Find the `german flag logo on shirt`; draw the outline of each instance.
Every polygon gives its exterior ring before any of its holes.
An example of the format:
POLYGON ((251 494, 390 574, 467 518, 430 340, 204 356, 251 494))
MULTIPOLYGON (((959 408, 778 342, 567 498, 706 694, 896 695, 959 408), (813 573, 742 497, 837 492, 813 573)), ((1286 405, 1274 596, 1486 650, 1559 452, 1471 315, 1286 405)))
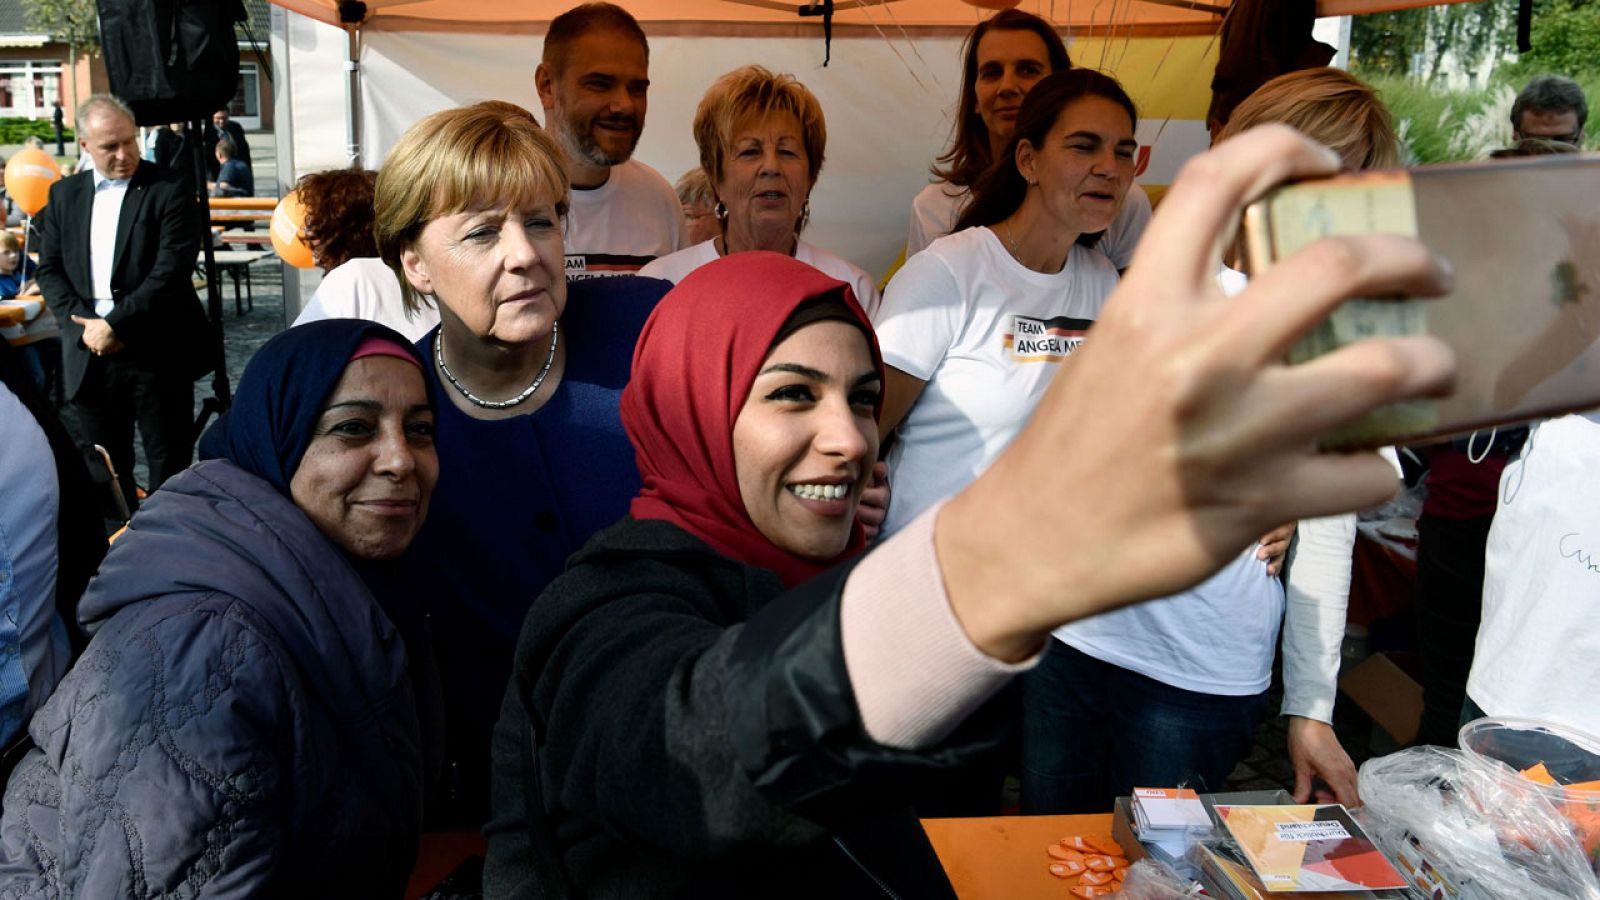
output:
POLYGON ((1059 363, 1076 350, 1083 340, 1093 320, 1065 317, 1042 319, 1013 314, 1011 331, 1005 334, 1003 340, 1005 349, 1014 363, 1034 363, 1038 362, 1059 363))

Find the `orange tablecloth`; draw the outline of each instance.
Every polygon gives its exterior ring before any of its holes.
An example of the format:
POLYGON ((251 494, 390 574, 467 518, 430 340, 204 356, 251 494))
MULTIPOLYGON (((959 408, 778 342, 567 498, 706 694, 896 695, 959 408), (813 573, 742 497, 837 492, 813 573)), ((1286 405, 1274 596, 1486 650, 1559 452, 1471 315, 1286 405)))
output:
POLYGON ((1046 846, 1070 835, 1111 837, 1112 814, 1066 816, 1013 816, 984 818, 924 819, 922 823, 960 900, 1028 900, 1032 898, 1062 899, 1070 896, 1063 881, 1049 874, 1046 846))
POLYGON ((23 307, 17 304, 0 301, 0 326, 10 326, 22 324, 24 320, 25 314, 23 307))
POLYGON ((427 832, 421 836, 417 862, 409 879, 405 894, 406 900, 414 900, 432 889, 471 855, 484 855, 487 843, 480 832, 464 832, 427 832))
MULTIPOLYGON (((1106 814, 1068 816, 1017 816, 982 818, 925 819, 922 823, 960 900, 1029 900, 1033 898, 1061 899, 1068 896, 1064 881, 1049 874, 1045 847, 1069 835, 1111 837, 1112 815, 1106 814)), ((484 853, 485 843, 481 834, 473 832, 424 833, 417 863, 405 896, 413 899, 434 886, 469 855, 484 853)))

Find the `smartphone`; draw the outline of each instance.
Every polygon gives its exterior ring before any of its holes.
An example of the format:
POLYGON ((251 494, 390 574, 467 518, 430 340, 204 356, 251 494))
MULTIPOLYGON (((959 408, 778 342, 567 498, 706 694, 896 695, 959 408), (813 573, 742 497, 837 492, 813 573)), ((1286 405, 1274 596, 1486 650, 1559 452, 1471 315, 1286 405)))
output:
POLYGON ((1369 337, 1433 335, 1453 346, 1459 370, 1454 392, 1448 398, 1409 401, 1384 407, 1322 439, 1324 449, 1352 449, 1425 442, 1497 426, 1600 406, 1600 153, 1559 155, 1359 173, 1293 184, 1276 190, 1246 209, 1241 235, 1244 267, 1254 276, 1306 245, 1327 236, 1367 233, 1395 233, 1415 237, 1455 266, 1456 290, 1438 299, 1376 298, 1349 300, 1291 349, 1289 362, 1301 362, 1369 337))

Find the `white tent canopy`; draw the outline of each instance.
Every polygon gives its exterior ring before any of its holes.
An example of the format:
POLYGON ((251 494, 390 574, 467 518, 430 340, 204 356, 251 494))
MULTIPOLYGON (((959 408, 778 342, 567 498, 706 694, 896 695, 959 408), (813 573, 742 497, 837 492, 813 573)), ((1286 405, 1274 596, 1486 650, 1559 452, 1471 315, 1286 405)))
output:
MULTIPOLYGON (((640 19, 650 37, 652 82, 646 126, 636 156, 672 180, 698 163, 689 122, 706 87, 722 72, 753 62, 797 75, 820 99, 830 131, 826 164, 812 195, 809 239, 877 273, 884 272, 903 246, 911 198, 929 181, 928 166, 948 143, 959 81, 960 39, 985 12, 958 0, 872 0, 837 13, 830 65, 824 67, 821 23, 768 5, 795 6, 787 0, 621 0, 640 19)), ((347 132, 355 131, 361 163, 375 169, 400 135, 418 119, 439 109, 490 98, 513 101, 542 115, 532 81, 548 19, 572 4, 531 0, 369 0, 361 27, 337 28, 336 0, 273 0, 273 56, 276 78, 280 181, 286 184, 308 172, 348 165, 347 132), (349 68, 359 68, 359 83, 348 78, 349 68)), ((1206 145, 1202 120, 1215 56, 1215 33, 1230 0, 1027 0, 1020 6, 1066 26, 1075 61, 1121 77, 1141 109, 1140 140, 1152 148, 1144 183, 1165 185, 1182 160, 1206 145)), ((1404 5, 1393 0, 1321 0, 1323 8, 1404 5)))

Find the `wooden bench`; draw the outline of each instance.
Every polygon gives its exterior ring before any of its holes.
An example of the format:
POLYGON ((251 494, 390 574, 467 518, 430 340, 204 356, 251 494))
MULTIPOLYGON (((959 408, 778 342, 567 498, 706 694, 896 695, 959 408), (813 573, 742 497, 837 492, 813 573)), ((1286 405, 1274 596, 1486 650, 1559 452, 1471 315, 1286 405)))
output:
POLYGON ((265 197, 214 197, 209 199, 210 219, 214 224, 235 225, 245 222, 265 222, 270 220, 278 202, 277 198, 265 197))

